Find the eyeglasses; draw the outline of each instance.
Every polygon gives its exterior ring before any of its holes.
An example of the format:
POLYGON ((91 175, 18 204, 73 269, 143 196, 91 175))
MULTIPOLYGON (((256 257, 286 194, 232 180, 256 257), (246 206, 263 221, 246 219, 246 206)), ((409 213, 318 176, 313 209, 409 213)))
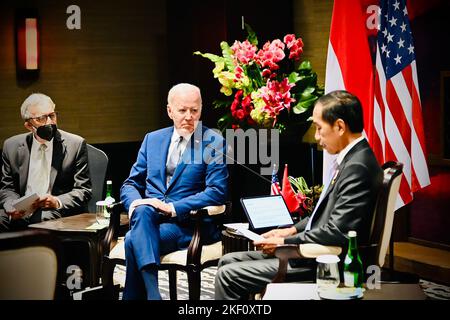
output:
POLYGON ((55 121, 57 117, 58 113, 56 111, 45 115, 43 115, 36 117, 29 118, 28 120, 35 120, 37 122, 42 124, 47 122, 47 118, 50 118, 51 121, 55 121))

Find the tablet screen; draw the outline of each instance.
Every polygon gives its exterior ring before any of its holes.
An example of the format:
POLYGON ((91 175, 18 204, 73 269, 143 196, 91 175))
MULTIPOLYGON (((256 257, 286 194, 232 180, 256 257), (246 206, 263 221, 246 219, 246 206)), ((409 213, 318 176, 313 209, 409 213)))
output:
POLYGON ((241 202, 247 215, 249 222, 253 229, 275 228, 281 226, 293 225, 293 222, 287 207, 281 195, 276 195, 272 196, 268 196, 247 198, 242 198, 241 202))

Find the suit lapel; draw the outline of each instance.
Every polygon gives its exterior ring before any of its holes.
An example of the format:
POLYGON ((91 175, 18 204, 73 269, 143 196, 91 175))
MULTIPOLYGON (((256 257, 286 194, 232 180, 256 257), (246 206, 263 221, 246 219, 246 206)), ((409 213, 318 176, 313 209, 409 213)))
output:
POLYGON ((160 166, 160 173, 162 185, 165 189, 167 188, 166 179, 167 181, 166 172, 166 165, 171 139, 173 133, 174 127, 172 127, 168 134, 162 136, 161 143, 161 150, 164 150, 164 152, 158 153, 159 157, 158 162, 159 160, 160 166))
POLYGON ((29 168, 30 156, 32 140, 32 135, 31 133, 25 137, 25 142, 18 147, 19 172, 20 190, 20 194, 25 194, 29 168))
POLYGON ((66 151, 66 146, 62 137, 59 131, 57 131, 56 135, 53 142, 53 148, 52 163, 50 173, 50 190, 54 189, 53 188, 56 177, 62 166, 62 162, 64 158, 66 151))
MULTIPOLYGON (((325 202, 326 204, 325 198, 329 196, 329 195, 332 191, 339 177, 344 169, 347 162, 352 156, 354 153, 359 151, 367 147, 368 147, 368 145, 367 140, 364 139, 358 143, 347 153, 342 162, 338 167, 336 172, 333 177, 332 177, 323 199, 319 205, 319 206, 318 210, 325 202)), ((315 221, 318 218, 319 214, 317 214, 313 217, 315 221)))
MULTIPOLYGON (((333 190, 336 183, 345 165, 344 163, 340 163, 342 164, 337 167, 336 171, 331 179, 330 183, 329 183, 328 187, 324 196, 324 200, 331 192, 333 190)), ((324 202, 323 200, 322 203, 324 202)))

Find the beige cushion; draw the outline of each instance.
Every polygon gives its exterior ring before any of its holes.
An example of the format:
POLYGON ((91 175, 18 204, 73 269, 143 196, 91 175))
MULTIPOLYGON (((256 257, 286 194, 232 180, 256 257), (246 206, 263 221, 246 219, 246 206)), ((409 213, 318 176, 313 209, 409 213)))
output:
MULTIPOLYGON (((389 245, 389 241, 391 236, 394 218, 396 202, 400 185, 402 175, 398 175, 394 180, 389 191, 388 203, 387 204, 385 222, 382 235, 381 236, 381 241, 378 259, 378 264, 381 268, 384 264, 385 260, 385 256, 387 252, 387 249, 389 245)), ((388 168, 384 171, 387 172, 388 168)))
POLYGON ((304 257, 309 258, 315 258, 321 255, 329 254, 334 255, 339 255, 342 251, 341 247, 333 246, 326 246, 318 244, 308 243, 306 244, 300 244, 299 247, 300 252, 304 257))
POLYGON ((19 300, 50 300, 54 298, 57 273, 57 258, 55 252, 48 247, 37 246, 19 249, 9 250, 0 252, 0 300, 8 299, 19 300))
POLYGON ((219 205, 217 206, 207 206, 202 209, 207 209, 208 215, 210 215, 211 216, 221 214, 225 211, 226 207, 225 205, 219 205))
MULTIPOLYGON (((202 248, 201 262, 202 264, 208 261, 219 259, 222 255, 222 242, 218 240, 215 244, 205 245, 202 248)), ((169 264, 186 265, 187 255, 187 249, 181 250, 170 253, 161 257, 161 264, 169 264)), ((124 238, 120 237, 115 247, 111 251, 109 257, 111 259, 121 259, 125 260, 124 238)))

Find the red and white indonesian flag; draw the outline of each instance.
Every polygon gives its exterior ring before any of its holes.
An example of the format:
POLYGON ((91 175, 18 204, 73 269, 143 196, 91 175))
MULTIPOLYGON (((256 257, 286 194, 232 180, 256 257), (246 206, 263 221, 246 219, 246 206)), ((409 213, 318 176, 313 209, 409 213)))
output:
MULTIPOLYGON (((325 88, 326 93, 335 90, 344 89, 356 95, 361 101, 364 112, 364 132, 380 164, 393 160, 404 163, 404 171, 397 200, 396 209, 413 200, 413 192, 430 184, 426 160, 421 106, 413 41, 407 11, 404 0, 386 0, 382 1, 366 0, 335 0, 334 5, 331 26, 327 60, 325 88)), ((327 172, 329 155, 324 155, 324 172, 327 172)))

